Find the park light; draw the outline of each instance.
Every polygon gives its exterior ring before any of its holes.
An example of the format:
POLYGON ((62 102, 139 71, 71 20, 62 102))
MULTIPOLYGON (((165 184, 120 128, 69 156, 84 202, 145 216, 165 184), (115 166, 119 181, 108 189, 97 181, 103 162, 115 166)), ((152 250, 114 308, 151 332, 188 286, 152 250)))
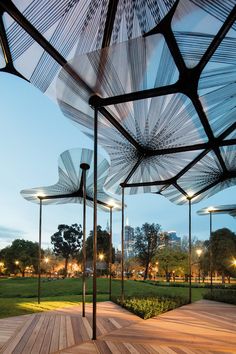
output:
POLYGON ((189 200, 194 196, 194 192, 193 191, 189 191, 188 193, 187 191, 187 196, 185 197, 188 201, 189 200))
POLYGON ((233 259, 232 264, 235 268, 236 266, 236 259, 233 259))
POLYGON ((15 265, 19 266, 17 265, 19 265, 19 261, 17 259, 15 262, 15 265))
POLYGON ((2 262, 0 262, 0 266, 1 268, 4 267, 4 263, 2 262))
POLYGON ((45 257, 44 261, 47 265, 49 262, 49 258, 47 257, 45 257))
POLYGON ((36 197, 39 199, 43 199, 45 196, 46 195, 42 192, 38 192, 40 193, 37 193, 36 197))
POLYGON ((104 259, 104 254, 103 253, 99 253, 98 257, 100 261, 103 261, 104 259))
POLYGON ((197 249, 196 252, 197 256, 200 257, 202 253, 202 249, 197 249))
POLYGON ((112 200, 111 200, 108 202, 109 208, 113 208, 116 207, 116 203, 112 200))
POLYGON ((211 206, 207 208, 207 212, 210 213, 214 211, 215 209, 215 208, 211 206))

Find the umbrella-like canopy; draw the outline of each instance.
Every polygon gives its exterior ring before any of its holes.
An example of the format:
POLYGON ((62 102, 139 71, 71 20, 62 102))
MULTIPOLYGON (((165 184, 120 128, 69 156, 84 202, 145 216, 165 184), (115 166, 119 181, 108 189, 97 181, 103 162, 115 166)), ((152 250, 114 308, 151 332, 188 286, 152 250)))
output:
POLYGON ((189 197, 196 202, 234 184, 236 180, 235 148, 236 140, 235 124, 236 36, 235 26, 236 14, 236 6, 234 1, 224 1, 219 4, 203 1, 180 1, 156 28, 144 36, 83 55, 77 52, 69 64, 87 86, 82 85, 72 78, 65 66, 59 76, 57 91, 59 105, 66 116, 78 123, 83 131, 92 138, 93 132, 94 113, 88 102, 98 110, 98 142, 108 151, 111 161, 111 166, 106 186, 110 190, 120 193, 120 184, 128 193, 149 192, 161 193, 177 204, 185 203, 189 197), (97 92, 96 96, 91 96, 91 92, 97 92))
MULTIPOLYGON (((93 207, 93 150, 82 148, 74 148, 76 149, 71 149, 64 152, 60 155, 58 163, 58 171, 59 179, 57 183, 51 186, 26 189, 21 191, 22 196, 27 200, 32 202, 39 203, 40 197, 43 201, 43 204, 54 204, 77 203, 83 203, 83 191, 82 170, 81 165, 85 164, 89 166, 86 179, 86 204, 93 207)), ((98 177, 97 184, 98 192, 97 196, 98 202, 98 207, 108 213, 111 206, 113 210, 121 210, 121 202, 115 198, 104 189, 104 184, 107 178, 109 171, 109 162, 102 155, 98 155, 98 177)))
POLYGON ((60 69, 73 55, 76 47, 80 53, 85 53, 139 36, 148 32, 159 23, 172 7, 175 0, 144 1, 140 0, 49 0, 2 0, 0 4, 1 13, 0 22, 0 38, 1 42, 0 57, 0 65, 3 70, 24 77, 41 90, 54 98, 54 83, 60 69))
POLYGON ((212 206, 203 208, 197 211, 197 214, 200 215, 206 215, 210 213, 217 214, 228 214, 233 217, 235 218, 236 216, 236 205, 234 204, 230 205, 228 205, 212 206))

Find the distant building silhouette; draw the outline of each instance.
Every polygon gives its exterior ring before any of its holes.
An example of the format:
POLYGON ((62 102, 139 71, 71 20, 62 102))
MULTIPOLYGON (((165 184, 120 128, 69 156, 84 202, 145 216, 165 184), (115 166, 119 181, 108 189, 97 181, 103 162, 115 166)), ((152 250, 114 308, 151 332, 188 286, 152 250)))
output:
POLYGON ((169 241, 169 245, 172 246, 181 246, 181 237, 177 236, 176 231, 168 231, 169 241))
POLYGON ((134 228, 128 225, 128 219, 127 217, 126 221, 124 239, 124 251, 125 259, 131 258, 135 256, 134 251, 134 242, 135 244, 134 237, 134 228))
POLYGON ((167 231, 163 232, 162 232, 160 236, 160 243, 159 248, 163 248, 169 246, 167 247, 181 246, 181 237, 178 237, 176 233, 176 231, 171 231, 165 232, 167 231))

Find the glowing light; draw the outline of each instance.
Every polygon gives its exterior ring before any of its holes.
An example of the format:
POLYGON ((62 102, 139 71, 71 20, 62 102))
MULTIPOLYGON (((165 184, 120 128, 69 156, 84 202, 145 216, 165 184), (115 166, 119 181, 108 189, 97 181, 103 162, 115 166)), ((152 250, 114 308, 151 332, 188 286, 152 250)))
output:
POLYGON ((232 262, 232 265, 236 267, 236 260, 235 258, 232 262))
POLYGON ((196 252, 198 257, 200 257, 202 253, 202 249, 197 249, 196 252))
POLYGON ((46 197, 44 196, 46 195, 42 192, 39 193, 38 192, 36 196, 38 199, 46 197))
POLYGON ((193 191, 189 191, 187 194, 186 198, 187 200, 191 199, 194 195, 195 193, 193 191))
POLYGON ((17 259, 15 262, 15 265, 19 265, 19 261, 17 259))
POLYGON ((207 208, 207 212, 209 212, 209 213, 214 211, 215 209, 215 208, 211 206, 207 208))
POLYGON ((49 263, 49 258, 47 256, 44 260, 44 261, 46 264, 49 263))
POLYGON ((99 253, 98 257, 100 261, 103 261, 105 256, 104 255, 103 253, 99 253))

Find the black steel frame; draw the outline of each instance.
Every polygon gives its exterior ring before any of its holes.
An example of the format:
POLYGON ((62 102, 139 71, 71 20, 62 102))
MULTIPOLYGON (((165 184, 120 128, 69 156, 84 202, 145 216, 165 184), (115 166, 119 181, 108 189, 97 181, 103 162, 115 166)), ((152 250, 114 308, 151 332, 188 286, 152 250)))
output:
MULTIPOLYGON (((97 237, 96 233, 97 219, 97 182, 96 178, 97 170, 97 120, 98 112, 106 118, 137 150, 139 158, 137 162, 121 185, 122 189, 132 187, 165 185, 165 187, 171 185, 175 186, 189 201, 189 207, 191 211, 191 200, 221 182, 236 177, 236 171, 232 171, 228 170, 223 159, 219 147, 232 145, 236 145, 236 139, 229 139, 225 140, 236 128, 236 123, 234 123, 223 132, 219 137, 215 137, 208 121, 197 92, 198 83, 201 73, 230 28, 236 19, 236 5, 218 32, 197 66, 192 69, 187 68, 184 61, 171 28, 171 22, 178 3, 178 0, 169 13, 153 30, 146 34, 146 36, 157 33, 161 33, 164 36, 179 72, 179 80, 175 84, 160 88, 156 88, 107 98, 102 98, 94 95, 94 93, 70 66, 66 60, 37 30, 20 12, 14 4, 9 0, 2 0, 0 6, 1 13, 6 12, 27 32, 32 36, 39 45, 76 80, 91 93, 90 105, 95 108, 94 131, 94 151, 95 155, 94 166, 94 269, 93 296, 93 339, 96 339, 96 257, 97 237), (131 101, 164 95, 174 94, 181 93, 187 96, 192 102, 199 117, 208 139, 206 143, 180 147, 170 148, 159 150, 149 150, 139 144, 119 122, 107 111, 106 106, 131 101), (175 176, 167 180, 139 183, 128 183, 130 179, 144 159, 149 156, 168 154, 196 150, 204 150, 196 157, 175 176), (217 157, 223 172, 218 180, 206 186, 190 197, 178 184, 178 179, 203 158, 203 157, 212 150, 217 157)), ((22 77, 22 75, 15 70, 11 56, 2 19, 0 21, 0 31, 1 43, 6 61, 6 68, 2 70, 22 77)), ((109 3, 107 17, 102 45, 104 47, 109 45, 117 7, 117 0, 110 0, 109 3)), ((122 284, 122 297, 124 294, 124 289, 122 284)), ((191 235, 191 228, 189 228, 189 235, 191 235)), ((122 237, 124 236, 122 225, 122 237)))
MULTIPOLYGON (((86 194, 86 172, 91 167, 87 164, 83 163, 79 166, 82 170, 82 176, 80 185, 80 189, 76 192, 65 194, 37 196, 39 200, 39 237, 38 260, 38 304, 40 304, 41 298, 41 254, 42 232, 42 212, 43 200, 49 200, 69 198, 83 198, 83 241, 82 252, 83 256, 82 289, 82 317, 85 317, 85 310, 86 288, 86 200, 93 201, 95 200, 86 194)), ((96 200, 97 204, 110 209, 110 219, 109 252, 112 252, 112 212, 113 206, 110 205, 99 200, 96 200)), ((111 283, 111 270, 112 256, 113 255, 109 254, 109 274, 110 278, 109 285, 109 297, 111 300, 111 290, 112 292, 111 283)))

